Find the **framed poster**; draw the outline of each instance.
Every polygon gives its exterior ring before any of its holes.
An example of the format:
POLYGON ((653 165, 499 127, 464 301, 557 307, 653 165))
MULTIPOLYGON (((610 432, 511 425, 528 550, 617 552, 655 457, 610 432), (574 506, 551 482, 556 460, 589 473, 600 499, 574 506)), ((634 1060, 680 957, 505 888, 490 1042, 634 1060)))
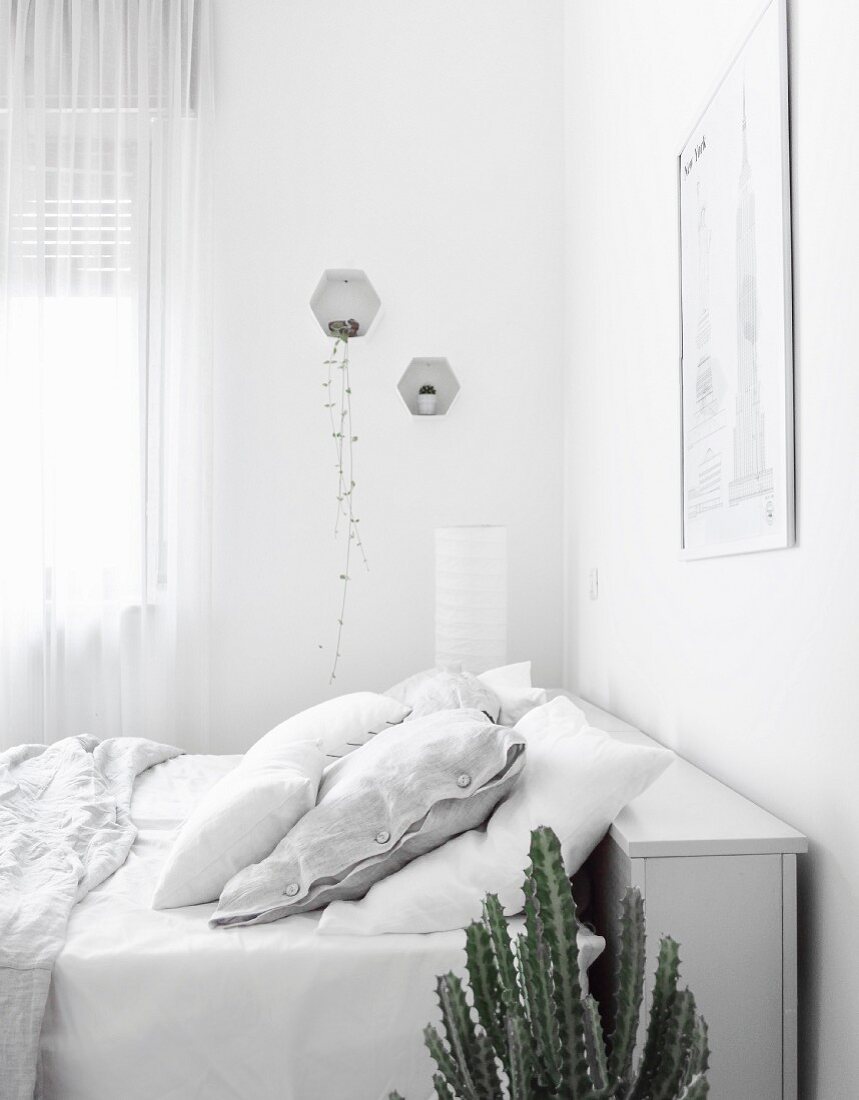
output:
POLYGON ((682 490, 682 557, 697 558, 787 547, 794 544, 794 481, 791 258, 787 48, 785 0, 769 0, 707 103, 677 158, 680 254, 682 490))

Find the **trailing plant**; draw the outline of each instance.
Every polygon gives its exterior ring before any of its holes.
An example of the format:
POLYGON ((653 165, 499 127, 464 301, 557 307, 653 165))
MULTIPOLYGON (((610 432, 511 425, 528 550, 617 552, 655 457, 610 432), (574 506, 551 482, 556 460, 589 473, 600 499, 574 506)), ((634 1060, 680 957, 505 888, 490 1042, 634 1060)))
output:
MULTIPOLYGON (((437 990, 442 1016, 442 1031, 428 1025, 423 1036, 437 1067, 433 1080, 438 1100, 701 1100, 708 1095, 707 1073, 709 1054, 706 1025, 689 989, 678 989, 679 959, 677 942, 667 936, 661 940, 647 1035, 642 1056, 634 1068, 633 1057, 644 985, 645 929, 643 901, 637 889, 628 890, 621 904, 619 957, 616 965, 615 1024, 606 1048, 599 1007, 592 996, 581 994, 576 911, 557 836, 547 827, 533 830, 525 889, 525 929, 513 943, 497 896, 487 895, 481 919, 466 930, 467 985, 451 972, 438 979, 437 990)), ((388 1100, 403 1100, 396 1092, 388 1100)))
POLYGON ((353 556, 353 546, 360 554, 365 567, 369 568, 359 529, 359 517, 355 514, 354 503, 355 477, 354 446, 358 441, 358 436, 353 434, 351 390, 349 367, 349 338, 358 334, 359 323, 352 319, 346 321, 331 321, 328 327, 335 337, 332 352, 324 364, 327 368, 327 380, 322 384, 326 390, 327 400, 324 406, 329 412, 337 478, 337 504, 334 532, 335 539, 343 535, 345 543, 343 568, 339 576, 341 587, 340 608, 337 623, 336 640, 329 681, 335 682, 339 659, 353 556))
POLYGON ((434 385, 430 384, 425 384, 420 387, 419 391, 419 395, 436 395, 436 389, 434 385))

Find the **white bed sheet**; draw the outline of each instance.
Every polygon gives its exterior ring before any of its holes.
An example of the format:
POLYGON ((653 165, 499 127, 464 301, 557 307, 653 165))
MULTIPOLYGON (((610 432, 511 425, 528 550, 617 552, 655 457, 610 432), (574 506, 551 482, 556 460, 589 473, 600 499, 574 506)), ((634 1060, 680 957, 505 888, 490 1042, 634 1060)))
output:
MULTIPOLYGON (((233 929, 209 929, 207 922, 215 904, 159 912, 149 908, 152 891, 174 831, 203 792, 239 762, 240 757, 184 756, 157 766, 142 776, 136 788, 131 812, 140 832, 125 865, 74 908, 64 948, 56 962, 41 1039, 41 1094, 44 1100, 375 1100, 397 1088, 408 1100, 424 1100, 431 1092, 432 1064, 422 1042, 423 1025, 438 1018, 434 977, 448 970, 464 971, 463 932, 367 937, 316 936, 316 914, 297 915, 273 924, 233 929)), ((587 937, 582 962, 588 966, 604 947, 600 937, 587 937)))

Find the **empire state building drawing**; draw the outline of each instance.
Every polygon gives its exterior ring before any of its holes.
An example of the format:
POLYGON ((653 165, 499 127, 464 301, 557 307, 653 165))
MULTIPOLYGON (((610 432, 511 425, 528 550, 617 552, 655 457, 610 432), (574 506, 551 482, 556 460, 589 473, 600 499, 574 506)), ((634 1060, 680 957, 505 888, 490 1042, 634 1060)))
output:
POLYGON ((707 207, 700 182, 697 187, 698 233, 698 299, 699 311, 696 332, 696 342, 698 353, 695 386, 695 406, 694 419, 687 437, 687 446, 691 445, 697 449, 697 463, 689 466, 690 480, 687 493, 687 516, 691 521, 706 512, 722 507, 722 452, 716 441, 725 424, 725 411, 721 408, 714 385, 714 365, 710 347, 712 331, 709 303, 710 279, 710 250, 712 235, 707 222, 707 207))
POLYGON ((745 86, 743 92, 743 153, 736 220, 737 365, 736 417, 733 432, 733 448, 734 454, 733 477, 728 488, 730 505, 736 505, 746 500, 773 492, 773 468, 767 466, 766 458, 764 414, 761 407, 757 355, 757 265, 755 231, 755 200, 748 154, 745 86))
POLYGON ((710 350, 711 326, 709 305, 710 253, 711 234, 707 224, 707 210, 699 182, 697 190, 698 206, 698 280, 699 314, 696 333, 696 342, 699 353, 696 382, 696 412, 701 419, 711 416, 715 400, 710 350))

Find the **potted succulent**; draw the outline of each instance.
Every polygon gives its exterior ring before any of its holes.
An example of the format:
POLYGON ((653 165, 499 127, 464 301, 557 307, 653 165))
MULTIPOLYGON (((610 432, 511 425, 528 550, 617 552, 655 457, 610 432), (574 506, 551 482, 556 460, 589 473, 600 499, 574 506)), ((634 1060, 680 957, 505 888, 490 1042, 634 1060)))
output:
POLYGON ((436 389, 433 384, 425 384, 420 387, 417 399, 417 404, 418 414, 423 415, 434 415, 436 412, 437 396, 436 389))

